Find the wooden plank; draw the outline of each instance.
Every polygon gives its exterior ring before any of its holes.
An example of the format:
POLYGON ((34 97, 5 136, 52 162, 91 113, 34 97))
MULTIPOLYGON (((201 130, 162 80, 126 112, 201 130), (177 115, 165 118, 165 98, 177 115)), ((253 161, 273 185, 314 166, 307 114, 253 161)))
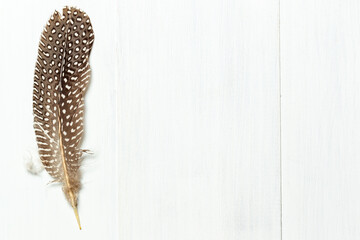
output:
POLYGON ((119 22, 119 35, 118 44, 120 65, 119 70, 118 96, 119 142, 118 148, 119 160, 119 239, 182 239, 215 239, 260 239, 280 239, 279 119, 278 30, 278 1, 257 0, 253 1, 208 0, 194 1, 168 1, 124 0, 119 2, 118 10, 119 22))
POLYGON ((326 240, 337 239, 360 239, 360 231, 358 224, 360 217, 359 197, 360 177, 360 147, 360 67, 360 46, 360 31, 359 24, 360 2, 353 0, 348 1, 334 0, 329 1, 321 0, 290 1, 281 1, 281 20, 282 102, 283 196, 283 239, 299 240, 308 239, 326 240))
POLYGON ((1 33, 0 44, 0 65, 1 79, 0 96, 1 116, 0 121, 1 143, 1 164, 0 185, 2 193, 0 199, 0 239, 117 239, 116 211, 112 211, 117 205, 116 193, 113 186, 116 181, 116 172, 114 168, 116 161, 115 151, 116 107, 114 87, 116 80, 116 64, 115 35, 114 26, 108 23, 114 21, 115 13, 112 1, 75 1, 71 3, 87 12, 91 19, 95 33, 95 44, 91 55, 92 79, 85 100, 86 107, 85 118, 85 137, 82 146, 93 150, 95 155, 87 158, 84 162, 82 182, 84 188, 80 191, 79 202, 79 212, 83 230, 79 231, 72 208, 67 202, 60 187, 53 184, 47 185, 50 179, 44 171, 40 177, 27 174, 23 161, 23 155, 27 149, 36 149, 35 138, 32 123, 32 94, 33 76, 39 40, 43 27, 55 9, 61 10, 63 6, 52 1, 36 0, 32 1, 4 2, 0 8, 0 29, 1 33))

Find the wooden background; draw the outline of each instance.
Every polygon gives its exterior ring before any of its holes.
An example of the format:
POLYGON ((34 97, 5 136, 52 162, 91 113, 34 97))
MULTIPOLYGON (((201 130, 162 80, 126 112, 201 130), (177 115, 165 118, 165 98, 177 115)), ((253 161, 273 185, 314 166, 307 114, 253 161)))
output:
POLYGON ((0 214, 0 239, 40 239, 205 240, 348 240, 360 239, 360 114, 360 2, 353 0, 125 0, 28 1, 5 1, 0 8, 0 131, 1 135, 0 214), (83 169, 83 188, 80 194, 79 211, 83 229, 79 231, 71 208, 66 202, 60 187, 46 184, 51 180, 44 171, 39 177, 27 173, 24 166, 24 154, 36 148, 32 124, 32 83, 38 43, 42 28, 55 8, 59 10, 65 5, 82 7, 91 18, 95 33, 95 41, 91 57, 92 79, 86 98, 86 134, 83 146, 94 151, 95 155, 86 159, 83 169))

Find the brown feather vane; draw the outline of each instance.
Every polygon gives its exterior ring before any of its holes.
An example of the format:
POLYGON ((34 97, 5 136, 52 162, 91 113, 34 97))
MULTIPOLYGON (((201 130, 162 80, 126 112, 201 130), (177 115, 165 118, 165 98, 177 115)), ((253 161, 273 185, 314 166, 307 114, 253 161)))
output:
POLYGON ((79 191, 81 187, 80 180, 80 168, 82 156, 85 150, 79 149, 83 133, 84 101, 84 96, 90 77, 90 71, 89 58, 94 38, 92 27, 90 20, 86 13, 78 9, 70 7, 64 7, 62 16, 56 10, 49 20, 42 33, 39 45, 34 77, 33 102, 34 126, 40 159, 46 170, 56 182, 61 182, 63 191, 75 214, 80 230, 81 228, 77 207, 79 191))

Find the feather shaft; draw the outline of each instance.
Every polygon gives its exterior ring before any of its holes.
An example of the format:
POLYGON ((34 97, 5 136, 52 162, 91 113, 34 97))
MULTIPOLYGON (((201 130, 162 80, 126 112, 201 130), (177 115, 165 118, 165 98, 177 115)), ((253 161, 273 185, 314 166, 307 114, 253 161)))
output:
MULTIPOLYGON (((74 193, 73 193, 71 184, 70 184, 68 172, 67 170, 65 157, 64 152, 62 136, 61 131, 60 132, 61 128, 60 119, 58 119, 59 127, 58 126, 59 132, 59 142, 61 155, 62 161, 62 165, 64 170, 64 174, 66 181, 66 185, 69 190, 69 194, 72 207, 74 211, 77 222, 80 230, 81 230, 81 226, 77 208, 75 201, 74 193)), ((60 117, 60 112, 59 115, 60 117)))

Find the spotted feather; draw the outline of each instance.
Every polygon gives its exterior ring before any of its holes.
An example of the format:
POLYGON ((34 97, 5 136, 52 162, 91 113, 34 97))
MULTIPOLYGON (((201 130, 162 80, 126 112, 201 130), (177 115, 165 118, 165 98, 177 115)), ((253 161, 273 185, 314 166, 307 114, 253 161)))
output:
POLYGON ((47 172, 54 178, 54 182, 62 183, 64 193, 68 201, 73 208, 80 228, 81 229, 77 208, 79 191, 81 187, 79 170, 84 150, 79 149, 84 129, 83 125, 84 111, 84 95, 90 79, 90 70, 89 59, 94 39, 94 34, 90 20, 86 13, 76 8, 70 7, 64 7, 62 15, 57 11, 51 16, 42 33, 38 49, 38 55, 35 68, 33 92, 33 104, 34 126, 40 158, 47 172))

